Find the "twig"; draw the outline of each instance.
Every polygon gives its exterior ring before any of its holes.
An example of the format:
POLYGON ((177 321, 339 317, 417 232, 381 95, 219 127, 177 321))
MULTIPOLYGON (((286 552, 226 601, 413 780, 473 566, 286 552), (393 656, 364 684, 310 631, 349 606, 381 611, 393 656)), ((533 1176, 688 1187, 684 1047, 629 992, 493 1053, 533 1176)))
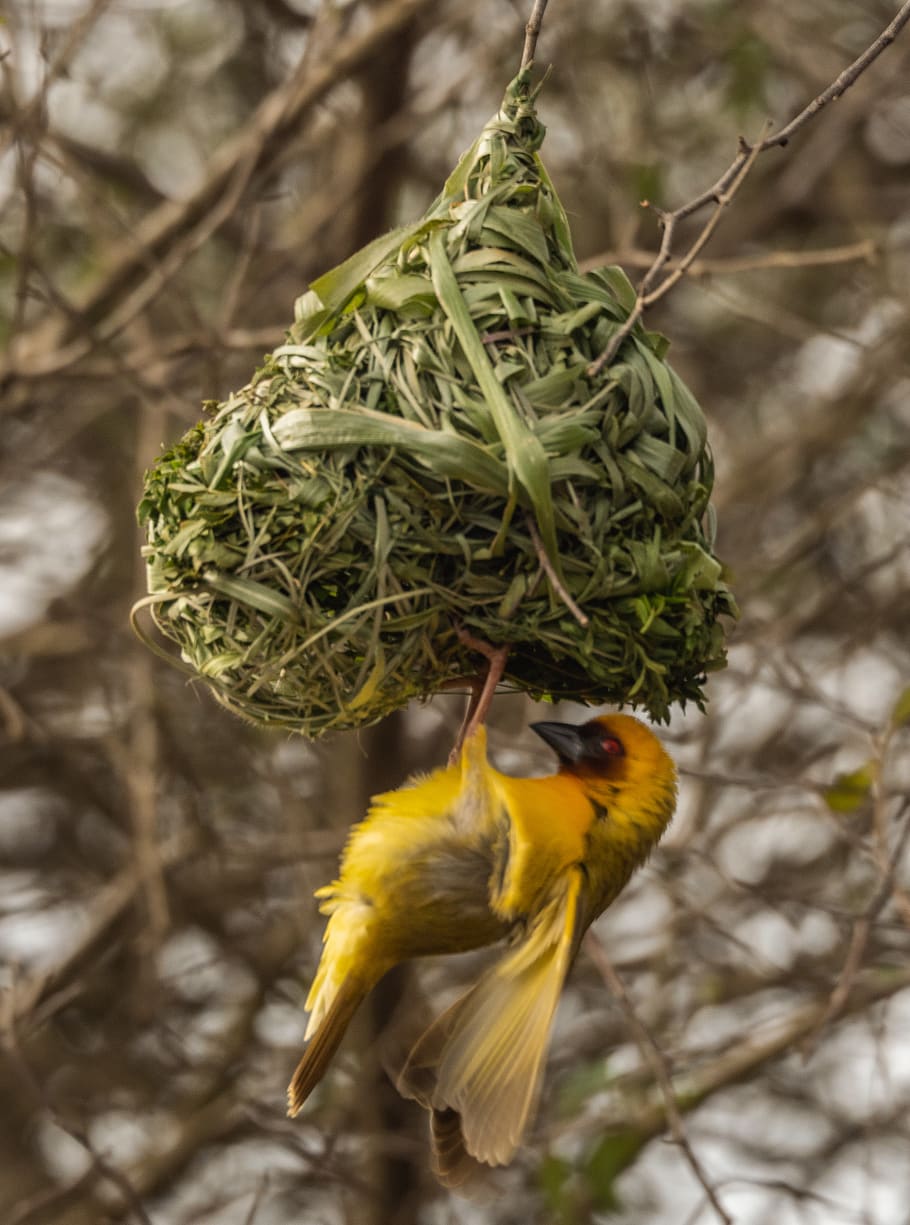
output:
POLYGON ((109 1161, 97 1150, 86 1133, 65 1129, 79 1143, 83 1146, 92 1158, 93 1164, 98 1173, 118 1190, 130 1212, 143 1225, 154 1225, 141 1202, 139 1194, 127 1174, 109 1161))
POLYGON ((533 61, 536 53, 536 47, 542 24, 544 14, 549 0, 535 0, 532 11, 525 28, 525 38, 520 68, 527 68, 533 61))
POLYGON ((548 556, 538 533, 532 516, 528 514, 525 519, 541 566, 554 589, 580 625, 584 628, 588 626, 589 620, 567 590, 556 573, 548 556))
POLYGON ((785 127, 764 142, 764 147, 783 146, 812 118, 829 103, 838 99, 851 87, 866 68, 891 44, 910 19, 910 0, 900 8, 892 21, 863 53, 837 77, 833 83, 817 97, 785 127))
POLYGON ((160 268, 180 239, 188 255, 231 214, 222 203, 227 192, 237 199, 253 178, 260 179, 274 167, 287 141, 297 133, 304 115, 317 105, 329 91, 368 61, 377 48, 430 7, 430 0, 389 0, 376 10, 372 23, 364 32, 344 40, 316 66, 308 62, 265 98, 247 124, 212 157, 207 178, 189 197, 180 201, 164 201, 146 216, 136 231, 119 249, 111 253, 105 274, 66 319, 43 320, 18 336, 16 350, 0 374, 15 376, 36 355, 67 345, 82 331, 104 322, 104 336, 111 336, 111 318, 117 309, 128 318, 140 299, 146 303, 151 292, 164 284, 160 268))
POLYGON ((83 46, 106 9, 110 7, 112 0, 94 0, 87 10, 76 20, 69 25, 67 34, 49 65, 34 96, 12 119, 7 130, 6 138, 0 145, 0 154, 5 153, 11 143, 31 127, 36 117, 46 110, 48 96, 53 85, 62 77, 66 77, 73 61, 83 46))
MULTIPOLYGON (((748 1080, 760 1069, 772 1062, 791 1053, 814 1027, 827 1005, 827 998, 810 999, 777 1018, 762 1023, 752 1030, 740 1033, 714 1058, 677 1073, 673 1078, 672 1086, 678 1109, 691 1110, 725 1089, 748 1080)), ((655 1138, 665 1130, 668 1118, 665 1099, 662 1094, 659 1102, 642 1103, 640 1097, 633 1103, 621 1096, 612 1104, 571 1125, 574 1136, 602 1136, 605 1132, 632 1128, 643 1141, 655 1138)), ((854 983, 841 1019, 867 1010, 871 1005, 891 999, 910 988, 910 969, 904 967, 898 970, 874 972, 860 978, 854 983)))
POLYGON ((910 19, 910 0, 907 1, 892 21, 873 43, 820 94, 780 130, 764 137, 753 146, 740 137, 739 154, 715 184, 687 203, 672 211, 658 211, 658 218, 663 231, 659 250, 640 284, 635 304, 628 318, 613 336, 602 354, 588 366, 588 375, 596 375, 610 362, 649 306, 659 300, 677 282, 705 244, 718 223, 720 213, 738 189, 758 155, 773 147, 782 147, 824 107, 841 96, 894 40, 910 19), (681 262, 660 284, 656 284, 659 275, 671 262, 673 241, 678 224, 713 203, 718 206, 681 262))
MULTIPOLYGON (((688 278, 735 274, 773 269, 796 269, 820 267, 857 261, 874 262, 878 252, 877 244, 869 238, 859 242, 835 247, 810 250, 781 250, 753 256, 695 259, 687 269, 688 278)), ((606 251, 580 262, 581 271, 597 269, 609 264, 620 264, 627 267, 651 268, 654 253, 640 249, 606 251)), ((679 260, 670 260, 667 270, 679 267, 679 260)))
POLYGON ((648 1029, 638 1016, 622 982, 597 936, 590 929, 585 936, 586 949, 612 995, 616 998, 636 1036, 636 1041, 643 1056, 650 1067, 663 1099, 667 1122, 674 1139, 679 1146, 719 1219, 727 1225, 733 1225, 734 1220, 723 1207, 699 1160, 691 1146, 679 1108, 668 1065, 662 1051, 648 1029))
MULTIPOLYGON (((140 866, 134 863, 99 890, 77 939, 63 951, 58 961, 49 968, 37 971, 0 994, 0 1044, 23 1024, 32 1027, 45 1023, 68 999, 75 987, 75 980, 98 955, 113 931, 122 926, 125 914, 134 903, 142 887, 140 866)), ((178 835, 160 847, 156 857, 164 869, 186 861, 196 842, 195 836, 178 835)))
MULTIPOLYGON (((894 895, 896 873, 910 837, 910 820, 906 820, 884 871, 879 888, 861 917, 855 920, 847 953, 836 985, 814 1028, 805 1041, 802 1052, 804 1061, 808 1060, 814 1052, 827 1026, 843 1012, 862 964, 874 921, 894 895)), ((904 816, 910 812, 910 802, 904 804, 904 816)))
POLYGON ((613 359, 623 342, 640 320, 646 308, 658 301, 678 282, 710 238, 719 223, 721 215, 734 198, 763 148, 763 140, 751 146, 741 139, 741 157, 735 164, 735 174, 718 182, 705 203, 714 202, 715 206, 713 213, 673 271, 669 272, 661 283, 653 287, 661 271, 665 271, 672 258, 672 246, 678 224, 687 215, 686 206, 673 212, 657 211, 663 233, 658 255, 641 281, 633 308, 627 318, 614 334, 603 352, 588 368, 588 375, 594 376, 613 359))

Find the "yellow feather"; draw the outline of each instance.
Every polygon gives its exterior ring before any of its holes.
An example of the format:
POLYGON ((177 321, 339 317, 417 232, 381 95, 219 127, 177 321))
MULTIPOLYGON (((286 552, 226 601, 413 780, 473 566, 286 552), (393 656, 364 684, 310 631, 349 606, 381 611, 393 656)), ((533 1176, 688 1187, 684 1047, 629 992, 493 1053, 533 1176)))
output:
POLYGON ((307 1046, 289 1091, 289 1107, 295 1113, 324 1073, 360 1000, 392 965, 417 956, 460 952, 507 940, 503 954, 470 991, 429 1028, 410 1054, 398 1087, 430 1109, 436 1173, 447 1186, 463 1185, 479 1162, 494 1166, 512 1159, 538 1098, 552 1021, 568 969, 585 929, 614 899, 660 838, 675 807, 675 768, 654 734, 632 716, 611 714, 581 725, 540 724, 537 730, 560 754, 560 771, 546 778, 516 779, 499 773, 487 762, 483 727, 465 743, 458 764, 410 779, 401 789, 376 796, 364 821, 350 831, 337 880, 316 892, 328 919, 322 955, 308 998, 307 1046))
POLYGON ((480 981, 438 1021, 416 1045, 398 1083, 405 1096, 415 1096, 434 1111, 455 1110, 460 1116, 465 1150, 477 1160, 494 1166, 511 1160, 538 1097, 550 1029, 572 955, 581 875, 577 870, 570 874, 562 891, 543 910, 525 939, 482 977, 480 981))

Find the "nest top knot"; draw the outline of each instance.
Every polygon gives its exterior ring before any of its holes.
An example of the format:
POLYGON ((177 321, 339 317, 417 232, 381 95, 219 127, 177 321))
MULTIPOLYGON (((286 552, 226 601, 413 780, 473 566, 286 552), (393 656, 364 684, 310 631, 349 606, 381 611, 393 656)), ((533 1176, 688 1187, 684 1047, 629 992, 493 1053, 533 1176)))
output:
POLYGON ((381 237, 317 280, 297 303, 288 338, 242 388, 150 469, 140 514, 147 527, 150 597, 156 623, 227 706, 250 717, 316 735, 330 727, 357 727, 476 670, 456 631, 458 624, 491 643, 512 643, 505 680, 535 696, 636 704, 662 719, 673 701, 701 700, 704 672, 724 661, 720 616, 734 609, 711 545, 708 500, 713 476, 700 407, 664 360, 667 342, 637 326, 602 376, 587 371, 628 315, 635 293, 618 268, 579 274, 564 211, 536 151, 544 136, 526 68, 423 218, 381 237))
MULTIPOLYGON (((513 137, 530 153, 535 153, 542 145, 547 131, 537 114, 536 101, 545 82, 546 76, 532 91, 531 78, 532 65, 520 71, 508 86, 498 115, 488 123, 485 132, 491 134, 497 129, 508 137, 513 137)), ((479 151, 486 152, 481 146, 479 151)))

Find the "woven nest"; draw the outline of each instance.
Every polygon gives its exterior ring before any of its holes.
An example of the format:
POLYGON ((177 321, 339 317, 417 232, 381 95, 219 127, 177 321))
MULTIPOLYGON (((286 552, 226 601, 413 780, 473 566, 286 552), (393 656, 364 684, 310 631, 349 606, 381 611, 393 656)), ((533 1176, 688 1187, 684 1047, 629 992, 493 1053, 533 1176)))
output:
POLYGON ((226 706, 252 719, 310 734, 366 724, 477 669, 478 661, 459 641, 458 626, 494 644, 512 643, 504 681, 536 697, 637 705, 663 720, 672 702, 701 701, 705 673, 725 662, 720 616, 735 611, 707 527, 713 473, 702 412, 665 359, 666 340, 637 326, 601 375, 587 370, 631 311, 635 291, 616 267, 580 275, 564 212, 536 151, 544 138, 525 71, 509 87, 502 109, 463 158, 425 217, 377 240, 323 277, 298 301, 289 335, 244 388, 216 408, 150 469, 141 506, 153 620, 226 706))

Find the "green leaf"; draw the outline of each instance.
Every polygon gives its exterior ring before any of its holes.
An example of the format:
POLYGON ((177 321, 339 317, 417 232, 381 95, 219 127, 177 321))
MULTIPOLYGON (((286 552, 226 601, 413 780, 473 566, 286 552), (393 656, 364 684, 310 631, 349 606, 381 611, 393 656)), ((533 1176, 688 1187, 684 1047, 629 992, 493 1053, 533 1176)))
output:
POLYGON ((547 265, 549 258, 547 240, 541 225, 535 218, 524 213, 513 207, 501 206, 494 206, 489 209, 486 220, 485 229, 507 240, 510 244, 532 256, 540 265, 547 265))
POLYGON ((904 726, 910 722, 910 687, 907 687, 898 698, 892 710, 890 718, 891 723, 896 729, 904 726))
POLYGON ((444 235, 437 233, 430 238, 431 267, 437 296, 452 325, 488 406, 499 437, 505 449, 508 466, 529 499, 535 514, 546 554, 558 575, 560 570, 548 459, 542 444, 520 419, 496 376, 485 347, 480 339, 447 256, 444 235))
POLYGON ((207 530, 209 525, 203 520, 195 519, 186 522, 181 527, 170 539, 162 551, 165 555, 179 557, 184 553, 191 541, 207 530))
POLYGON ((289 411, 276 421, 272 431, 277 444, 288 451, 332 449, 337 447, 370 445, 399 447, 406 452, 418 456, 442 475, 458 478, 475 487, 504 494, 508 492, 509 480, 506 467, 482 447, 466 438, 447 431, 429 429, 416 422, 363 408, 342 409, 297 409, 289 411))
MULTIPOLYGON (((479 273, 499 285, 501 276, 517 278, 539 297, 543 302, 551 302, 553 298, 553 285, 535 264, 506 248, 484 247, 468 251, 457 256, 451 264, 453 272, 459 276, 479 273)), ((435 245, 431 243, 431 250, 435 251, 436 247, 445 250, 444 241, 435 245)), ((435 267, 435 254, 430 257, 435 267)))
POLYGON ((613 290, 617 299, 625 309, 627 313, 632 313, 637 300, 637 294, 635 289, 625 272, 618 266, 611 265, 598 269, 598 274, 613 290))
POLYGON ((634 1162, 645 1143, 645 1138, 639 1133, 632 1130, 606 1135, 597 1145, 585 1163, 584 1171, 593 1195, 594 1206, 602 1210, 617 1210, 620 1206, 614 1187, 616 1179, 634 1162))
POLYGON ((573 270, 577 269, 577 261, 575 256, 570 227, 567 216, 551 179, 539 155, 535 152, 534 157, 536 169, 543 184, 550 197, 552 212, 551 223, 564 256, 569 263, 573 270))
POLYGON ((852 813, 863 805, 869 794, 875 778, 876 766, 875 761, 869 761, 856 770, 838 775, 833 785, 824 792, 825 802, 832 811, 840 813, 852 813))
POLYGON ((295 319, 303 321, 317 301, 322 307, 332 312, 340 310, 376 269, 392 257, 406 241, 415 239, 447 223, 439 219, 429 220, 421 219, 380 236, 339 265, 319 277, 311 283, 309 292, 301 297, 295 305, 295 319))
POLYGON ((549 1153, 541 1163, 538 1170, 538 1181, 542 1197, 548 1209, 562 1225, 573 1225, 577 1218, 567 1184, 573 1175, 573 1168, 567 1161, 549 1153))
POLYGON ((293 624, 299 621, 298 611, 292 601, 264 584, 249 579, 211 572, 204 576, 207 583, 216 591, 237 603, 255 608, 268 616, 273 616, 284 622, 293 624))
POLYGON ((369 277, 366 282, 367 297, 366 304, 398 312, 405 306, 417 304, 431 309, 435 304, 435 296, 432 285, 428 277, 413 275, 384 275, 386 276, 369 277))

